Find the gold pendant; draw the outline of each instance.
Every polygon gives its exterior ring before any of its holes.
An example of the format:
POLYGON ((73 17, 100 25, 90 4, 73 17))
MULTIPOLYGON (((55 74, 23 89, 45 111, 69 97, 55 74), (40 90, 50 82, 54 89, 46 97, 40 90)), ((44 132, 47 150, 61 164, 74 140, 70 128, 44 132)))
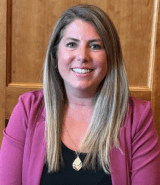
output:
POLYGON ((78 171, 82 168, 82 163, 79 157, 77 155, 77 157, 74 161, 72 165, 75 170, 78 171))

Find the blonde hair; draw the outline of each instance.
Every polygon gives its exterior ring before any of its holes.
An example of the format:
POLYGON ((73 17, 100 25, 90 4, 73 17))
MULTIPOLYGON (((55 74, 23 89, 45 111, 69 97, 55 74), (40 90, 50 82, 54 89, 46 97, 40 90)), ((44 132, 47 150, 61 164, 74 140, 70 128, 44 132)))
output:
POLYGON ((99 89, 96 93, 93 99, 94 105, 93 115, 86 134, 81 144, 81 149, 87 146, 88 153, 83 163, 83 168, 94 169, 95 171, 96 157, 98 158, 98 163, 99 167, 103 168, 104 172, 108 174, 110 173, 109 158, 109 154, 112 147, 116 147, 120 149, 119 138, 118 140, 120 128, 125 122, 129 108, 129 92, 127 76, 123 59, 120 42, 117 31, 112 22, 106 13, 97 7, 93 6, 94 5, 81 4, 68 9, 61 15, 54 28, 49 44, 44 65, 43 86, 44 99, 46 112, 46 132, 45 130, 47 144, 46 161, 48 164, 49 172, 55 172, 60 170, 60 164, 63 165, 63 161, 61 145, 61 133, 64 109, 66 101, 66 94, 62 77, 60 75, 56 67, 57 65, 57 52, 58 46, 64 34, 65 28, 76 19, 81 19, 90 23, 94 26, 102 39, 107 56, 107 62, 108 68, 106 76, 99 85, 99 89))

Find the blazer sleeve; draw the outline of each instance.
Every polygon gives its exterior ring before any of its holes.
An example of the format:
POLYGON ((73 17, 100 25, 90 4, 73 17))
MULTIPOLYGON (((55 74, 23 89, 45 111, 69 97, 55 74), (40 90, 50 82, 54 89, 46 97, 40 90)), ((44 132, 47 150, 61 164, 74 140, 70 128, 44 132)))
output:
POLYGON ((160 183, 160 147, 159 138, 156 131, 155 125, 153 121, 153 113, 151 107, 151 103, 149 102, 148 101, 144 110, 140 116, 140 118, 135 128, 133 125, 132 132, 132 163, 131 180, 131 184, 134 185, 159 185, 160 183))
MULTIPOLYGON (((3 133, 4 135, 1 147, 0 156, 0 184, 7 185, 21 185, 22 183, 22 172, 23 152, 24 148, 25 140, 27 125, 27 120, 29 112, 29 106, 28 108, 28 109, 25 107, 24 102, 22 98, 22 96, 20 96, 18 102, 13 111, 6 129, 5 127, 3 133)), ((27 106, 28 106, 30 105, 28 103, 27 106)))

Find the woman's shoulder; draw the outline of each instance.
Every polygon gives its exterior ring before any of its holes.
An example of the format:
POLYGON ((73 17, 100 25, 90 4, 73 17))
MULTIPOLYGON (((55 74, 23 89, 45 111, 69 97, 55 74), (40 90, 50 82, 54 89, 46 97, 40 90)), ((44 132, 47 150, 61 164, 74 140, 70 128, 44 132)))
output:
MULTIPOLYGON (((130 94, 129 101, 129 109, 128 124, 131 125, 132 129, 132 133, 133 135, 137 133, 138 131, 142 129, 147 128, 152 125, 153 126, 154 126, 153 117, 153 113, 151 105, 151 102, 146 100, 138 99, 131 95, 130 94)), ((130 127, 129 125, 128 129, 130 127)))
POLYGON ((23 108, 23 113, 24 111, 27 115, 27 117, 35 117, 35 114, 36 116, 38 112, 43 114, 44 110, 44 105, 43 90, 35 90, 33 91, 29 91, 21 95, 20 95, 18 103, 19 105, 19 107, 23 108))
POLYGON ((7 127, 4 131, 4 135, 12 141, 12 142, 17 143, 17 141, 20 143, 24 144, 25 140, 26 133, 28 129, 28 128, 32 129, 37 120, 40 120, 42 111, 43 111, 43 91, 41 90, 36 90, 38 91, 33 91, 27 92, 21 95, 20 96, 18 102, 14 108, 14 109, 10 117, 7 127))
POLYGON ((142 110, 151 105, 151 102, 146 100, 140 99, 135 98, 133 95, 130 95, 129 98, 129 105, 133 107, 131 108, 138 109, 139 111, 142 110))
POLYGON ((136 120, 142 118, 143 116, 147 116, 149 113, 150 115, 153 114, 151 106, 151 102, 146 100, 140 99, 135 98, 134 96, 130 95, 129 98, 129 110, 133 118, 134 119, 136 120))
POLYGON ((19 99, 23 99, 22 100, 27 102, 30 101, 42 101, 43 99, 43 90, 42 89, 40 90, 29 91, 21 95, 20 95, 19 99))

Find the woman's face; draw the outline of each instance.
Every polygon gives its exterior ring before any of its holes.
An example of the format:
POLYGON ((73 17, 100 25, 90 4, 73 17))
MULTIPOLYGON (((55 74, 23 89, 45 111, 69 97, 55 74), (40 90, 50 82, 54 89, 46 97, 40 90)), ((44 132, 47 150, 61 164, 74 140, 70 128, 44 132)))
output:
POLYGON ((73 90, 77 89, 82 90, 95 90, 98 86, 105 76, 107 71, 107 58, 106 54, 101 38, 93 25, 80 19, 77 19, 71 23, 67 26, 63 36, 59 44, 58 51, 58 66, 59 72, 64 81, 65 86, 66 90, 73 90))

